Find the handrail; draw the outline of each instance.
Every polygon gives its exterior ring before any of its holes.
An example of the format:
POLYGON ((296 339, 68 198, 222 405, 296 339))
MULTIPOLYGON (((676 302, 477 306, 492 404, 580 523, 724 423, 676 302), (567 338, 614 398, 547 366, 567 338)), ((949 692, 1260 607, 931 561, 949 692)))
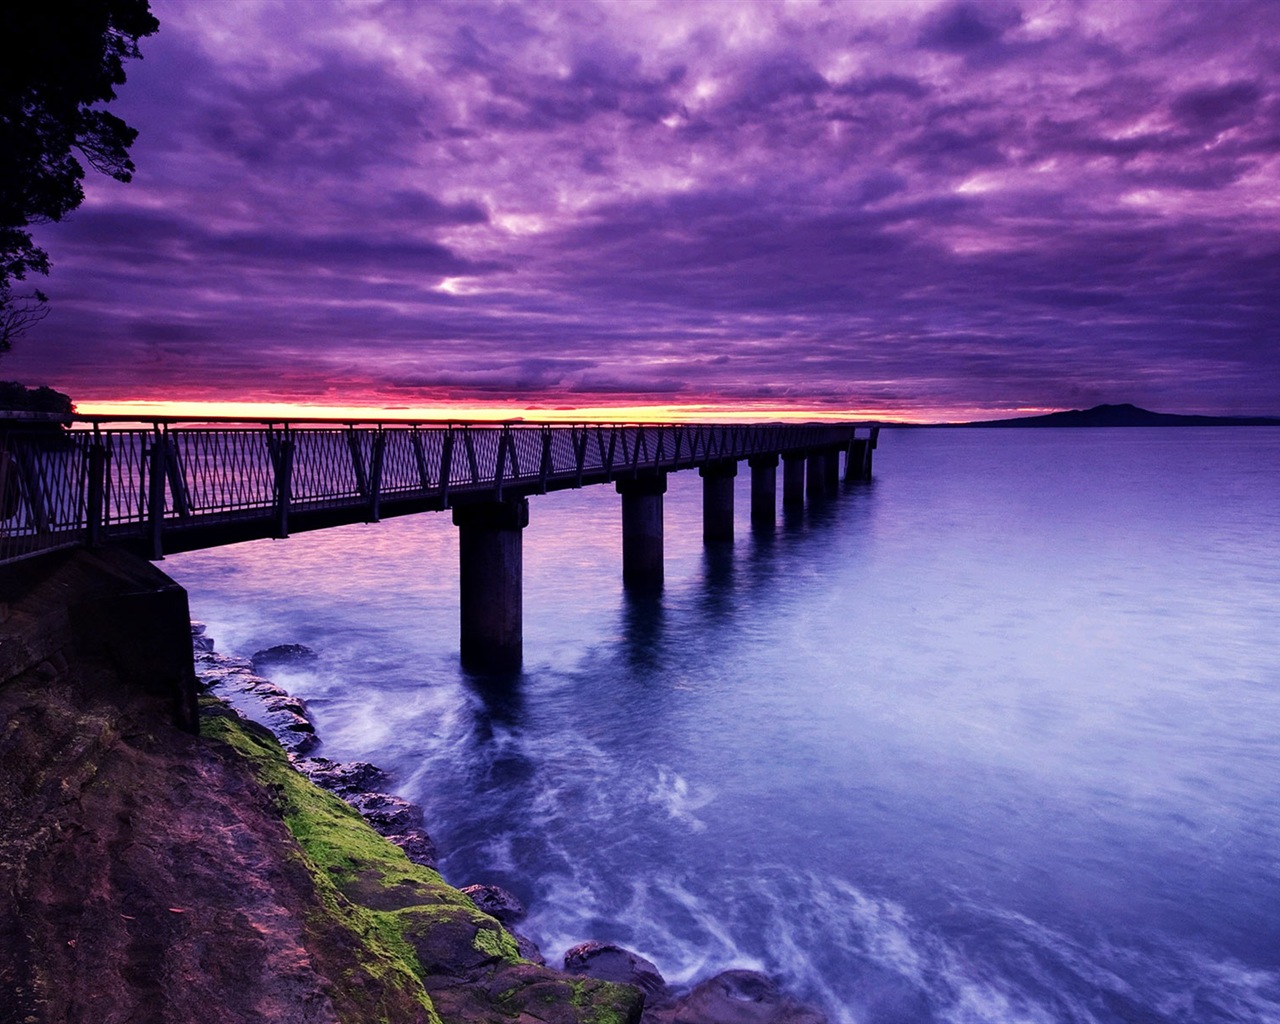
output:
POLYGON ((521 420, 477 421, 290 419, 76 416, 59 423, 36 418, 0 420, 0 564, 61 546, 113 542, 129 544, 151 556, 257 537, 283 537, 294 531, 444 508, 471 501, 494 501, 763 455, 851 449, 857 429, 871 424, 778 423, 768 424, 545 422, 521 420))

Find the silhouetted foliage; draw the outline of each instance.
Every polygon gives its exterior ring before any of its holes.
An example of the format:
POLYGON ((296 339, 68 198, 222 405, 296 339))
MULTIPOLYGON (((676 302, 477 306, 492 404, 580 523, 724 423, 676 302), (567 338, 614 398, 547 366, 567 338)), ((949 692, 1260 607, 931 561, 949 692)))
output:
POLYGON ((84 170, 76 152, 94 169, 127 183, 135 169, 127 151, 138 133, 121 119, 94 106, 116 98, 115 88, 125 81, 124 61, 140 57, 136 41, 159 28, 146 0, 8 0, 0 6, 0 314, 0 352, 8 348, 13 338, 44 316, 46 299, 40 291, 14 296, 10 282, 49 270, 49 255, 32 241, 29 226, 59 220, 82 202, 84 170))
POLYGON ((73 403, 68 395, 48 387, 29 388, 19 383, 10 381, 0 381, 0 410, 9 411, 52 413, 62 415, 70 415, 73 411, 73 403))

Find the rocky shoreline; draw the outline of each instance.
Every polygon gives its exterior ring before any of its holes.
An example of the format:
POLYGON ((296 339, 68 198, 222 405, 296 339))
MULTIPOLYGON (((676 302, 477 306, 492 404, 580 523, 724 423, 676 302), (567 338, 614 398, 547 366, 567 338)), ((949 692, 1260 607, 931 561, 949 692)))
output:
MULTIPOLYGON (((439 853, 426 828, 422 807, 387 791, 392 781, 384 770, 366 761, 338 762, 313 754, 321 742, 304 702, 270 680, 272 668, 314 660, 315 652, 299 644, 283 644, 255 652, 250 658, 220 654, 203 623, 191 622, 196 674, 200 685, 273 732, 298 772, 353 807, 376 832, 403 850, 412 862, 435 869, 439 853)), ((563 971, 567 974, 632 985, 646 995, 642 1024, 828 1024, 828 1018, 818 1009, 787 994, 775 980, 759 972, 735 969, 722 972, 683 990, 669 985, 653 963, 636 953, 611 943, 586 940, 564 953, 563 971)), ((496 885, 476 883, 460 888, 480 910, 498 920, 515 939, 521 958, 543 966, 547 961, 534 942, 514 929, 527 913, 516 896, 496 885)))

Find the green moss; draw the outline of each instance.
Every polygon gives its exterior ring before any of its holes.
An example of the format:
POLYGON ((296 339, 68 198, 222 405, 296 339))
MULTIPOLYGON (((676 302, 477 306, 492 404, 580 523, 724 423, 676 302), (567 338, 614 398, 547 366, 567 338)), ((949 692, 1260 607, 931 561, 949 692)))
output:
MULTIPOLYGON (((259 780, 272 795, 284 821, 300 845, 300 860, 312 877, 319 902, 306 922, 317 933, 327 934, 335 928, 353 935, 360 940, 346 948, 351 963, 343 988, 350 1001, 360 1006, 384 988, 402 993, 418 1005, 430 1024, 442 1024, 420 979, 420 968, 412 946, 405 939, 396 915, 352 903, 339 889, 339 880, 364 869, 386 867, 389 874, 414 877, 430 888, 445 888, 437 873, 413 865, 398 849, 378 836, 354 811, 295 772, 275 739, 266 731, 242 721, 216 704, 206 706, 201 731, 204 736, 226 743, 249 762, 259 780)), ((367 1006, 377 1017, 386 1018, 385 1007, 367 1006)))
MULTIPOLYGON (((436 978, 497 977, 500 972, 517 972, 521 981, 498 995, 483 995, 484 985, 474 990, 474 998, 484 1001, 486 1019, 501 1020, 520 1014, 521 991, 532 999, 549 985, 560 993, 547 998, 574 1006, 582 1024, 627 1024, 639 1016, 638 994, 631 988, 592 979, 569 978, 521 960, 515 939, 495 919, 479 910, 470 898, 445 883, 437 871, 412 863, 404 852, 374 831, 354 809, 294 771, 281 747, 267 730, 238 718, 219 701, 206 697, 201 734, 229 745, 251 765, 299 846, 299 856, 314 880, 321 905, 315 912, 317 929, 339 925, 359 937, 358 968, 352 968, 400 991, 411 992, 431 1024, 440 1024, 440 1018, 424 985, 436 978)), ((444 1009, 459 993, 454 980, 436 994, 444 1009)), ((346 979, 358 994, 362 989, 360 977, 346 979)))
POLYGON ((518 947, 513 937, 503 929, 496 929, 481 927, 477 932, 473 942, 474 949, 510 963, 519 960, 518 947))
POLYGON ((569 982, 572 989, 572 1005, 585 1011, 581 1024, 629 1024, 636 1019, 635 1015, 639 1009, 631 992, 609 983, 587 978, 570 978, 569 982))

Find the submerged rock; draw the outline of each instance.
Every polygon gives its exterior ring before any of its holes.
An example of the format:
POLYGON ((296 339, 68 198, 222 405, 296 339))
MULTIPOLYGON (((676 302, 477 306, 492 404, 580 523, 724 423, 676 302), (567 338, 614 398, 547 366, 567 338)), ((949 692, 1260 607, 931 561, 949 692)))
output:
POLYGON ((507 925, 518 922, 526 916, 526 908, 516 896, 507 890, 495 885, 483 884, 474 884, 460 889, 473 900, 479 909, 507 925))
POLYGON ((316 660, 318 656, 314 650, 301 644, 281 644, 255 652, 251 657, 255 670, 261 670, 267 667, 305 663, 316 660))
POLYGON ((634 985, 648 994, 659 994, 665 991, 666 983, 658 969, 653 963, 640 955, 615 944, 589 941, 573 947, 564 954, 564 968, 566 972, 603 980, 634 985))

